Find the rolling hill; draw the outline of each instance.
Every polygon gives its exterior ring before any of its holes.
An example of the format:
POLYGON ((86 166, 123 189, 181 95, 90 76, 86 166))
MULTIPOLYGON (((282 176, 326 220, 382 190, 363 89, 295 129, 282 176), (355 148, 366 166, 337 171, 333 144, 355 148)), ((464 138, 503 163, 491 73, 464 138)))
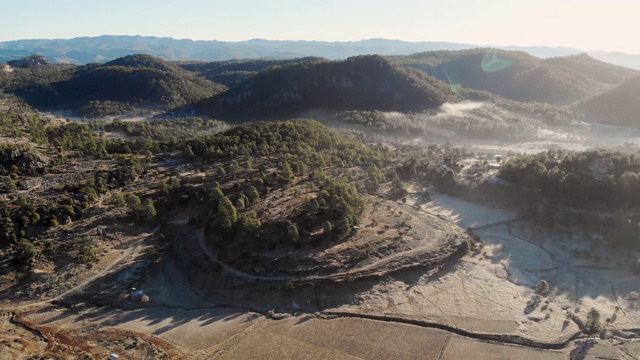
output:
POLYGON ((45 65, 30 69, 16 69, 5 91, 13 93, 22 98, 33 106, 41 108, 63 108, 75 110, 84 115, 118 114, 124 111, 131 112, 137 107, 164 109, 168 109, 191 103, 211 96, 223 90, 223 86, 198 76, 164 60, 148 55, 137 54, 119 58, 102 65, 98 64, 58 68, 62 65, 45 65))
POLYGON ((640 127, 640 75, 627 80, 620 85, 609 91, 582 102, 576 106, 576 110, 585 114, 585 119, 592 122, 612 125, 616 125, 636 128, 640 127))
POLYGON ((265 70, 229 89, 196 105, 196 109, 201 112, 218 116, 288 116, 299 115, 312 110, 326 110, 330 111, 349 110, 368 110, 409 111, 434 108, 448 101, 455 101, 455 97, 446 84, 422 72, 393 65, 380 56, 360 56, 341 61, 323 61, 307 62, 265 70))
POLYGON ((509 99, 528 102, 541 102, 557 105, 567 105, 596 95, 610 89, 638 73, 633 70, 601 62, 592 58, 585 54, 558 58, 540 59, 519 51, 506 51, 495 49, 474 49, 472 50, 424 52, 406 56, 399 56, 390 58, 394 63, 419 69, 444 81, 449 82, 453 89, 460 86, 487 91, 509 99))
POLYGON ((179 62, 176 64, 186 70, 194 72, 212 81, 229 87, 255 74, 260 71, 277 66, 284 66, 302 62, 317 61, 323 60, 322 58, 314 57, 303 57, 305 58, 283 59, 279 60, 273 59, 252 59, 206 62, 197 61, 191 62, 179 62))

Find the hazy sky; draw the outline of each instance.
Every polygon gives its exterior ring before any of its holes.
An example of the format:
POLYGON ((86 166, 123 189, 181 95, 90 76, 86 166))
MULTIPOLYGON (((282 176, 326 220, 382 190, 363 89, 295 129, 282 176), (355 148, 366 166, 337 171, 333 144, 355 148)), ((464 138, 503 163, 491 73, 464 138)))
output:
POLYGON ((640 54, 640 42, 635 38, 640 32, 640 0, 438 0, 395 0, 391 1, 365 0, 177 0, 0 0, 0 41, 22 39, 47 38, 71 38, 80 36, 115 35, 148 35, 181 38, 236 41, 255 38, 274 39, 346 41, 374 38, 382 38, 412 41, 445 41, 477 44, 570 46, 584 50, 619 51, 640 54))

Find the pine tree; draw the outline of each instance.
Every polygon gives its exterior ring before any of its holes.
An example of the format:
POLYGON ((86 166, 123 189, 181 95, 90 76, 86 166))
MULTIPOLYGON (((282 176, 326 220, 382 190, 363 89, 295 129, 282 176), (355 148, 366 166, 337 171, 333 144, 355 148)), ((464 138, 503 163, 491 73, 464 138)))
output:
POLYGON ((218 207, 218 212, 222 215, 225 220, 229 220, 230 224, 235 224, 238 220, 237 210, 228 197, 225 196, 221 198, 218 207))
POLYGON ((299 239, 299 232, 297 227, 294 223, 290 223, 287 229, 287 232, 290 238, 293 242, 297 242, 299 239))
POLYGON ((248 194, 248 198, 251 204, 253 204, 257 203, 260 199, 260 195, 256 187, 252 186, 249 189, 248 194))
POLYGON ((149 219, 154 218, 157 214, 157 212, 155 208, 153 200, 151 198, 147 198, 144 203, 143 207, 142 208, 141 217, 145 219, 149 219))
POLYGON ((291 181, 294 177, 294 174, 289 163, 285 161, 282 165, 282 175, 287 181, 291 181))

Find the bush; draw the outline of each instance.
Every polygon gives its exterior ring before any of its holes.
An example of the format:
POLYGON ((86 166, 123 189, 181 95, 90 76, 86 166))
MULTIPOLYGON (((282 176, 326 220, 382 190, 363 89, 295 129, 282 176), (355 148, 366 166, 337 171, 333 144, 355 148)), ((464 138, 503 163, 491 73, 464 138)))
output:
POLYGON ((98 195, 95 189, 92 187, 91 187, 88 186, 81 189, 80 192, 81 193, 87 196, 90 201, 95 201, 98 199, 98 195))
POLYGON ((18 242, 16 246, 14 255, 14 259, 21 263, 25 264, 29 262, 34 259, 39 254, 36 248, 29 240, 23 239, 18 242))
POLYGON ((126 205, 127 204, 124 196, 121 192, 117 192, 112 195, 110 199, 109 204, 116 207, 121 207, 126 205))
POLYGON ((152 199, 148 198, 143 203, 137 195, 133 194, 127 194, 125 199, 129 214, 137 218, 146 220, 156 217, 157 213, 152 199))
POLYGON ((548 294, 549 288, 549 287, 548 283, 544 280, 540 280, 537 285, 535 289, 535 293, 542 296, 546 296, 548 294))

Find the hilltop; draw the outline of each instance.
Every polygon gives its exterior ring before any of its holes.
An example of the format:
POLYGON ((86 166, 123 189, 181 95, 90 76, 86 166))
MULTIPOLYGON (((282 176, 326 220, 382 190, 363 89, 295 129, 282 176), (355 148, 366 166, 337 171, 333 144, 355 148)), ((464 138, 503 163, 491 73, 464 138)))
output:
POLYGON ((39 55, 32 55, 30 56, 15 60, 9 61, 8 60, 7 64, 13 67, 22 68, 28 68, 35 67, 41 65, 46 65, 50 64, 49 60, 43 56, 39 55))
POLYGON ((380 56, 360 56, 341 61, 320 61, 306 62, 277 68, 267 69, 219 94, 196 105, 196 109, 204 113, 220 116, 296 116, 312 110, 327 110, 331 111, 350 110, 385 110, 408 111, 435 108, 448 101, 455 101, 456 97, 450 93, 448 86, 442 82, 422 72, 403 68, 392 64, 380 56))
POLYGON ((15 69, 3 87, 5 92, 14 93, 33 106, 40 108, 63 108, 75 110, 81 115, 91 116, 129 112, 136 112, 136 107, 165 110, 191 103, 210 96, 224 89, 222 85, 217 84, 198 76, 164 60, 148 55, 137 54, 120 58, 102 65, 94 64, 80 66, 47 64, 28 69, 15 69))

